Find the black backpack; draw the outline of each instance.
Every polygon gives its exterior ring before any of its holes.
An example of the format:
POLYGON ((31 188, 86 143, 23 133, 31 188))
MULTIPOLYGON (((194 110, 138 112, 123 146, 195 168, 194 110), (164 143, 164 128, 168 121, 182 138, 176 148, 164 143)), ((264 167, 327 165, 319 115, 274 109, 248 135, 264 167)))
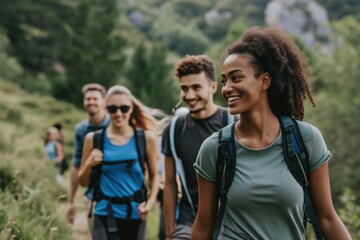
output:
MULTIPOLYGON (((175 114, 171 121, 170 125, 169 134, 169 140, 172 153, 175 161, 176 173, 179 174, 179 178, 180 178, 183 191, 183 197, 186 197, 189 203, 192 210, 192 213, 195 218, 196 214, 196 211, 189 192, 187 188, 187 186, 184 168, 182 162, 182 160, 178 157, 176 149, 176 137, 180 132, 182 128, 183 119, 187 116, 188 112, 184 111, 181 112, 181 113, 177 115, 175 114)), ((222 126, 226 126, 232 123, 234 123, 237 118, 233 115, 230 115, 230 114, 227 109, 223 109, 224 112, 222 120, 222 126)))
MULTIPOLYGON (((91 218, 92 214, 93 202, 98 201, 104 199, 108 201, 108 207, 107 205, 108 215, 107 220, 108 224, 108 228, 109 232, 115 232, 117 231, 113 212, 111 204, 127 204, 127 220, 131 220, 131 214, 132 210, 131 201, 140 202, 147 201, 147 190, 145 185, 143 182, 142 188, 134 193, 132 196, 120 197, 111 197, 107 196, 101 191, 100 184, 100 179, 102 170, 102 166, 106 164, 126 164, 130 167, 136 161, 132 159, 133 160, 124 160, 117 162, 108 162, 104 161, 100 164, 92 168, 90 178, 90 182, 87 190, 85 194, 86 195, 91 197, 91 205, 89 211, 88 217, 91 218)), ((142 167, 143 172, 145 172, 145 168, 144 165, 147 160, 146 157, 146 145, 145 134, 143 129, 134 127, 134 131, 136 143, 137 151, 139 155, 140 166, 142 167)), ((100 129, 94 132, 93 144, 93 148, 96 148, 103 152, 104 139, 104 135, 105 129, 100 129)))
MULTIPOLYGON (((296 121, 290 117, 284 116, 280 116, 279 119, 282 134, 283 150, 286 163, 293 176, 303 189, 306 208, 306 212, 304 220, 304 226, 306 227, 307 221, 311 222, 317 239, 323 239, 313 206, 309 190, 309 176, 310 172, 309 159, 305 147, 302 136, 296 121)), ((228 189, 230 188, 235 173, 236 157, 236 153, 234 135, 234 129, 235 123, 220 130, 218 137, 218 155, 216 167, 217 169, 216 181, 217 187, 217 191, 219 195, 220 205, 218 212, 218 216, 214 230, 212 239, 216 240, 219 234, 222 223, 228 189)))

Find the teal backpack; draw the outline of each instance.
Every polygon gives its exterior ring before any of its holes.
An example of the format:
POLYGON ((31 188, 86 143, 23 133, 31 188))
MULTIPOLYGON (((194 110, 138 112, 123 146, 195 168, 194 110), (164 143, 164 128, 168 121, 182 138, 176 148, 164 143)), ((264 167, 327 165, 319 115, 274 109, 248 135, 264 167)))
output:
MULTIPOLYGON (((311 222, 316 236, 317 240, 323 239, 320 227, 318 223, 311 199, 309 188, 309 179, 310 169, 309 160, 301 134, 297 122, 292 118, 285 116, 280 116, 279 119, 282 134, 283 150, 286 163, 293 176, 303 189, 304 195, 304 199, 306 206, 306 213, 304 219, 304 225, 306 228, 307 221, 311 222)), ((230 187, 235 173, 236 157, 236 153, 234 135, 234 123, 225 127, 219 131, 218 140, 217 176, 216 174, 217 192, 219 193, 220 207, 218 211, 218 215, 212 238, 214 240, 218 239, 219 232, 222 226, 222 222, 226 203, 226 197, 228 190, 230 187)))

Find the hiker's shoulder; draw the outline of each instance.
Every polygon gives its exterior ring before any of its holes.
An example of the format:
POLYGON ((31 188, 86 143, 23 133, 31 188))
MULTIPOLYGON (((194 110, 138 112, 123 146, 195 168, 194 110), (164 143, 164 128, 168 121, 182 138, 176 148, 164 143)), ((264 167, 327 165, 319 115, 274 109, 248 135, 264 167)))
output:
POLYGON ((77 123, 76 124, 74 130, 77 133, 81 133, 86 131, 89 125, 89 121, 88 119, 84 119, 82 120, 77 123))
POLYGON ((203 141, 200 151, 204 151, 211 152, 216 151, 218 143, 218 138, 219 132, 215 132, 213 133, 203 141))
POLYGON ((297 122, 302 137, 305 143, 306 142, 314 139, 321 138, 322 138, 322 135, 320 131, 317 127, 310 123, 306 121, 301 121, 297 120, 296 122, 297 122))
POLYGON ((137 129, 137 130, 140 134, 142 132, 145 138, 146 142, 152 141, 150 142, 156 142, 157 138, 157 136, 154 131, 150 130, 144 130, 140 128, 141 129, 137 129))
POLYGON ((92 142, 96 133, 97 136, 100 136, 101 134, 101 132, 99 131, 94 131, 86 133, 84 140, 85 141, 90 141, 92 142))

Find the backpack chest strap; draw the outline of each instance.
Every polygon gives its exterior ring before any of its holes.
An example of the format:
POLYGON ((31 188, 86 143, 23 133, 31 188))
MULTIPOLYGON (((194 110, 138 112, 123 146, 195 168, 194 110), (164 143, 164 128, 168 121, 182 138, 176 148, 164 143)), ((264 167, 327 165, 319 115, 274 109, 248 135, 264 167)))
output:
POLYGON ((121 197, 110 197, 104 194, 101 190, 97 192, 96 196, 96 201, 105 200, 107 200, 107 206, 106 206, 108 214, 107 219, 108 227, 108 231, 111 232, 117 232, 115 217, 114 218, 114 213, 112 208, 112 204, 127 205, 127 215, 126 219, 129 221, 131 220, 132 206, 131 202, 136 202, 140 203, 146 201, 147 199, 147 191, 145 185, 143 185, 143 186, 140 190, 136 191, 133 195, 129 196, 121 197))

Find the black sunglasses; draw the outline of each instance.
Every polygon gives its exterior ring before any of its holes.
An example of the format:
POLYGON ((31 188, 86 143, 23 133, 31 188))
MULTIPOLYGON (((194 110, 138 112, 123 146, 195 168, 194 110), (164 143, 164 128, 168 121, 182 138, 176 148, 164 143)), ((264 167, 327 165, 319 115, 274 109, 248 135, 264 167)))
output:
POLYGON ((126 105, 117 106, 115 105, 108 105, 107 108, 108 112, 111 113, 116 113, 118 108, 119 109, 121 109, 119 110, 123 113, 127 113, 130 109, 130 106, 126 105))

